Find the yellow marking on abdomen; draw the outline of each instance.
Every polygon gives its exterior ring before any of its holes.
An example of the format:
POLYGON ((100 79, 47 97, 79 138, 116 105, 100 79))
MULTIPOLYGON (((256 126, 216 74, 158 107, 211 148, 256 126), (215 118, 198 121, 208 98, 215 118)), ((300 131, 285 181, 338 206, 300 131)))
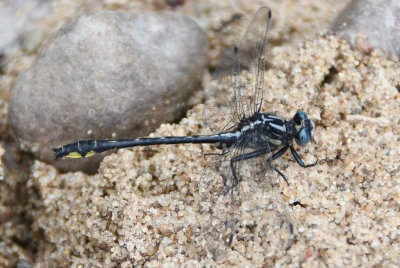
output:
POLYGON ((87 153, 86 153, 85 157, 89 157, 94 155, 95 153, 96 152, 92 150, 90 151, 87 153))
POLYGON ((67 155, 66 156, 66 157, 71 158, 81 158, 82 156, 80 153, 76 152, 72 152, 67 155))

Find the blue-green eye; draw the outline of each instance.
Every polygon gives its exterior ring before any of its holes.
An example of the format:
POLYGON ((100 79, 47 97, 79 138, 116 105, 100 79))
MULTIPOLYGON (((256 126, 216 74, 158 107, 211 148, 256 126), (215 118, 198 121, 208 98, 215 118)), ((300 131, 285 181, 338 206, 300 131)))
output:
POLYGON ((306 113, 302 111, 299 111, 295 114, 294 119, 295 123, 297 124, 301 124, 301 122, 307 120, 308 118, 307 114, 306 113))
POLYGON ((306 128, 302 128, 298 134, 296 138, 296 142, 301 146, 305 146, 310 140, 310 133, 306 128))

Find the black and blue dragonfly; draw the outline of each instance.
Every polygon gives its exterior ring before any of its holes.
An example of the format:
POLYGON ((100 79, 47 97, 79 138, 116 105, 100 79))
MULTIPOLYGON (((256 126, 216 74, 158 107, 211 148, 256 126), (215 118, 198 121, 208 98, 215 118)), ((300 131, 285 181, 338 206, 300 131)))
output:
MULTIPOLYGON (((269 201, 265 201, 264 207, 278 210, 277 199, 272 181, 267 174, 270 169, 277 172, 284 181, 289 184, 285 175, 272 163, 289 149, 296 162, 302 167, 308 167, 313 166, 317 163, 305 164, 296 151, 293 145, 293 139, 301 146, 307 145, 314 135, 315 125, 305 112, 297 111, 291 120, 286 120, 271 113, 262 113, 266 52, 267 40, 271 17, 271 10, 267 7, 262 7, 257 12, 238 46, 232 45, 224 50, 213 76, 215 85, 210 92, 209 99, 206 103, 203 112, 203 122, 212 131, 211 135, 149 137, 130 139, 108 140, 86 140, 72 143, 53 149, 55 158, 67 157, 72 158, 89 157, 95 154, 111 150, 130 147, 169 144, 196 143, 205 143, 214 144, 220 151, 213 160, 214 169, 222 176, 225 189, 223 195, 238 198, 236 192, 239 184, 243 181, 260 181, 266 191, 264 195, 270 195, 274 197, 269 201)), ((288 223, 279 223, 288 230, 289 234, 293 234, 293 227, 289 220, 283 220, 288 223)), ((230 247, 233 239, 233 226, 227 226, 232 229, 232 233, 227 240, 230 247)), ((273 216, 279 218, 276 214, 287 214, 279 211, 273 216)))

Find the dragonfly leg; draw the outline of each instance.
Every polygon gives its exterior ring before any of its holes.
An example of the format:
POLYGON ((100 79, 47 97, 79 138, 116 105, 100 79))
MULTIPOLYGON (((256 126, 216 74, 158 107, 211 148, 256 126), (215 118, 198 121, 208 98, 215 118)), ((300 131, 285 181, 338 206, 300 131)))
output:
POLYGON ((275 171, 284 179, 287 184, 288 186, 289 184, 285 175, 277 168, 272 164, 272 161, 280 157, 287 151, 288 147, 289 146, 286 146, 284 147, 270 157, 269 157, 267 161, 268 161, 269 166, 275 171))
POLYGON ((300 166, 304 168, 309 167, 315 166, 316 165, 318 161, 314 162, 316 163, 308 164, 304 164, 304 163, 298 154, 293 147, 294 146, 290 146, 291 152, 296 161, 300 166))

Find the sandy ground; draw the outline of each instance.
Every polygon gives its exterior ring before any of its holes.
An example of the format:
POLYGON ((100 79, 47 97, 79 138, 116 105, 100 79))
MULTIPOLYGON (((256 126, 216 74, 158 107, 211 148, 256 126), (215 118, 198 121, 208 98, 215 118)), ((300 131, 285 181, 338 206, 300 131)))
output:
MULTIPOLYGON (((263 180, 246 181, 240 184, 241 205, 233 205, 236 222, 235 236, 231 249, 223 243, 227 236, 226 224, 231 218, 232 209, 225 206, 221 177, 209 170, 204 153, 216 152, 214 147, 207 145, 154 146, 146 148, 124 149, 106 157, 96 175, 90 176, 79 172, 62 174, 51 166, 39 161, 20 161, 24 172, 8 172, 0 183, 1 202, 13 208, 13 217, 0 225, 0 265, 10 266, 19 258, 26 258, 36 267, 75 266, 174 266, 285 266, 296 267, 375 266, 395 267, 400 265, 398 258, 400 250, 400 188, 399 163, 400 67, 397 59, 389 60, 380 50, 366 56, 352 49, 344 42, 331 35, 316 35, 312 33, 327 27, 335 14, 324 11, 334 6, 338 10, 345 2, 328 1, 321 5, 319 1, 299 1, 285 9, 293 1, 276 1, 268 4, 273 11, 272 45, 268 53, 268 68, 265 77, 264 111, 271 111, 289 120, 297 110, 304 110, 316 123, 316 144, 311 143, 298 150, 306 164, 318 160, 318 166, 305 169, 298 166, 289 153, 275 162, 289 179, 289 186, 281 182, 279 192, 267 193, 257 183, 263 180), (270 238, 281 232, 280 226, 264 224, 266 220, 275 217, 259 201, 269 194, 281 199, 294 227, 294 238, 290 249, 286 250, 281 240, 270 238), (24 229, 29 241, 24 244, 15 239, 17 228, 24 229), (26 192, 8 193, 24 182, 26 192), (11 197, 18 199, 22 193, 24 202, 11 201, 11 197), (25 224, 15 224, 22 219, 25 224)), ((231 14, 240 10, 249 14, 250 7, 243 8, 240 0, 234 8, 223 9, 223 5, 205 1, 200 6, 190 1, 178 11, 185 13, 191 10, 206 30, 211 44, 210 57, 212 66, 223 44, 230 44, 247 26, 246 22, 236 22, 223 29, 221 37, 217 38, 217 14, 231 14)), ((195 106, 179 124, 163 124, 152 136, 208 134, 208 130, 202 127, 202 103, 195 106)), ((279 180, 278 176, 271 171, 264 180, 279 180)), ((210 80, 208 75, 204 78, 204 88, 209 88, 210 80)), ((24 62, 22 55, 13 62, 24 62)))

